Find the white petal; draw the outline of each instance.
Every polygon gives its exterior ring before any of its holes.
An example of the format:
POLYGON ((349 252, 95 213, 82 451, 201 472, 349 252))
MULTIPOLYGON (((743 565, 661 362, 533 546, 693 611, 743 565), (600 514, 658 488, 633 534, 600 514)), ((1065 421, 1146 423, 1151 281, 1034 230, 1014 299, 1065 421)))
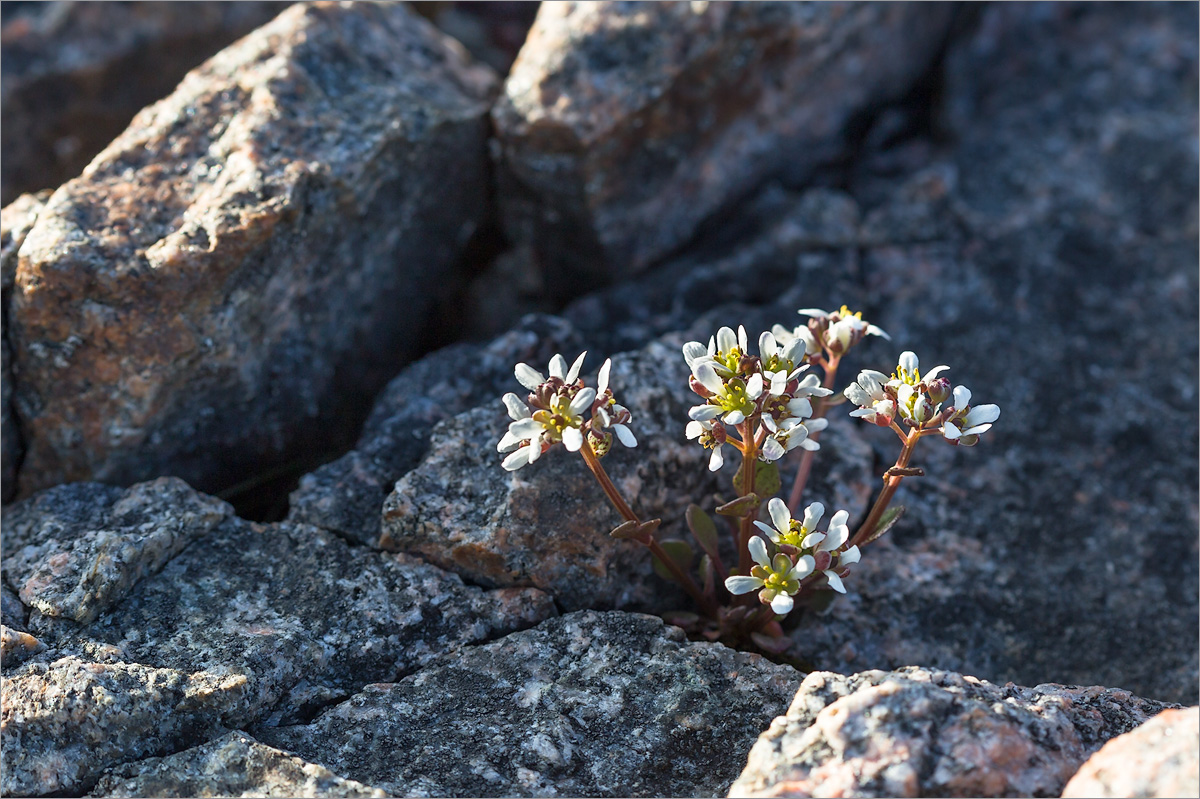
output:
POLYGON ((991 429, 992 425, 988 424, 977 425, 966 429, 962 431, 962 437, 973 436, 971 435, 977 436, 991 429))
POLYGON ((596 397, 596 390, 590 387, 585 387, 576 394, 571 401, 569 407, 572 413, 576 415, 582 414, 585 411, 592 405, 596 397))
POLYGON ((815 532, 805 536, 800 545, 802 549, 807 549, 818 546, 821 542, 825 540, 826 534, 815 532))
POLYGON ((705 421, 714 419, 723 412, 719 406, 707 405, 703 405, 693 406, 689 411, 689 418, 698 421, 705 421))
POLYGON ((748 593, 763 586, 763 580, 755 577, 747 576, 732 576, 725 579, 725 586, 732 594, 739 595, 748 593))
POLYGON ((525 403, 515 394, 510 392, 503 395, 503 401, 511 419, 518 420, 530 417, 530 412, 525 403))
POLYGON ((525 439, 515 435, 509 430, 504 435, 497 445, 497 451, 502 453, 507 452, 519 446, 525 439))
POLYGON ((816 451, 820 449, 820 443, 809 438, 807 438, 799 443, 799 447, 809 451, 816 451))
POLYGON ((769 437, 764 442, 761 454, 762 459, 768 462, 773 462, 779 460, 786 452, 785 448, 774 437, 769 437))
POLYGON ((827 579, 831 588, 840 593, 846 593, 845 587, 841 579, 837 574, 830 570, 823 572, 827 579))
POLYGON ((819 502, 813 502, 806 508, 803 519, 803 527, 810 531, 816 530, 825 511, 823 504, 819 502))
POLYGON ((600 428, 607 428, 611 423, 611 418, 605 407, 602 406, 596 409, 595 418, 598 420, 600 428))
POLYGON ((607 358, 602 365, 598 373, 598 382, 597 393, 601 394, 608 389, 611 364, 611 360, 607 358))
POLYGON ((582 365, 587 353, 586 351, 583 351, 572 364, 565 377, 565 381, 569 384, 574 382, 578 377, 582 365))
POLYGON ((727 353, 738 345, 737 338, 733 330, 728 327, 721 327, 718 331, 716 339, 717 343, 718 352, 727 353))
POLYGON ((510 454, 503 460, 502 465, 505 470, 510 471, 514 471, 521 468, 531 462, 529 457, 531 448, 527 446, 521 448, 510 454))
POLYGON ((787 405, 788 411, 792 416, 800 418, 806 418, 811 416, 813 412, 811 401, 804 397, 798 397, 791 400, 787 405))
POLYGON ((748 380, 746 386, 747 396, 752 400, 756 400, 762 395, 764 387, 763 376, 759 373, 755 373, 748 380))
MULTIPOLYGON (((821 551, 833 552, 846 543, 849 537, 849 530, 843 519, 843 522, 839 524, 831 522, 826 539, 820 544, 819 549, 821 551)), ((834 519, 837 519, 836 514, 834 519)))
POLYGON ((748 351, 748 337, 744 326, 739 325, 738 332, 738 341, 741 352, 745 355, 748 351))
POLYGON ((859 562, 861 558, 861 551, 857 545, 855 545, 840 553, 838 562, 839 568, 851 565, 859 562))
POLYGON ((827 428, 829 424, 829 419, 824 417, 817 419, 809 419, 804 422, 809 434, 821 431, 827 428))
POLYGON ((685 344, 682 349, 685 360, 690 368, 695 361, 700 359, 709 357, 709 353, 705 345, 700 342, 693 341, 685 344))
POLYGON ((771 600, 770 605, 773 611, 779 615, 785 615, 793 609, 794 601, 792 597, 784 593, 779 593, 771 600))
POLYGON ((824 317, 829 315, 826 311, 815 308, 806 308, 797 310, 798 314, 814 317, 824 317))
POLYGON ((551 360, 549 366, 549 372, 551 376, 561 379, 565 379, 567 367, 565 359, 561 354, 556 353, 551 360))
POLYGON ((966 386, 955 386, 952 393, 954 407, 960 410, 969 406, 972 393, 966 386))
POLYGON ((700 421, 689 421, 689 422, 685 428, 685 435, 687 439, 692 440, 699 438, 705 431, 707 429, 700 421))
POLYGON ((874 335, 882 337, 890 342, 891 338, 884 330, 873 324, 867 326, 867 335, 874 335))
POLYGON ((874 400, 870 393, 857 382, 848 385, 843 393, 848 400, 861 408, 869 407, 874 400))
POLYGON ((509 424, 509 432, 523 440, 529 440, 539 435, 544 428, 535 420, 531 418, 516 420, 509 424))
POLYGON ((784 501, 777 497, 771 499, 768 504, 768 510, 774 526, 780 533, 789 531, 791 519, 791 514, 784 501))
POLYGON ((766 534, 773 542, 778 543, 779 539, 779 532, 763 522, 758 520, 754 520, 753 524, 766 534))
POLYGON ((614 432, 623 445, 629 448, 635 448, 637 445, 637 439, 629 428, 623 424, 618 424, 613 426, 614 432))
POLYGON ((764 567, 770 567, 770 562, 767 553, 766 545, 763 538, 757 536, 753 536, 749 538, 748 547, 752 559, 758 564, 764 567))
POLYGON ((702 361, 692 364, 692 373, 701 384, 707 389, 715 394, 720 394, 724 389, 724 383, 717 374, 710 361, 702 361))
POLYGON ((528 462, 531 464, 538 460, 542 453, 542 438, 540 434, 537 434, 530 442, 528 458, 528 462))
POLYGON ((718 446, 713 449, 712 454, 710 458, 708 467, 710 471, 715 472, 721 469, 723 465, 723 461, 722 446, 718 446))
POLYGON ((765 360, 779 353, 779 348, 775 337, 770 331, 764 331, 760 336, 758 343, 760 356, 765 360))
POLYGON ((779 431, 778 425, 771 414, 767 414, 762 417, 762 421, 765 427, 773 434, 779 431))
POLYGON ((788 376, 782 369, 771 374, 770 381, 770 387, 769 391, 772 396, 780 396, 784 394, 788 380, 788 376))
POLYGON ((950 422, 946 422, 942 428, 942 434, 947 440, 954 441, 961 437, 961 433, 955 425, 950 422))
POLYGON ((518 363, 515 368, 515 377, 520 384, 531 391, 535 391, 545 381, 545 377, 539 372, 523 363, 518 363))
POLYGON ((860 408, 857 410, 849 412, 849 416, 857 418, 864 418, 873 421, 876 415, 876 411, 872 408, 860 408))
POLYGON ((905 351, 900 355, 899 362, 899 366, 910 373, 915 372, 919 367, 919 360, 915 353, 911 351, 905 351))
POLYGON ((950 367, 946 365, 940 365, 935 367, 925 374, 922 381, 928 383, 935 379, 942 372, 949 369, 950 367))
POLYGON ((567 450, 572 452, 576 452, 582 447, 583 441, 582 433, 579 429, 572 427, 566 427, 562 433, 562 440, 567 450))
POLYGON ((723 418, 723 421, 728 424, 733 425, 741 424, 745 419, 745 414, 739 410, 729 411, 723 418))
POLYGON ((804 555, 799 558, 790 573, 797 579, 802 579, 812 573, 815 568, 815 561, 813 557, 808 555, 804 555))
POLYGON ((1000 414, 1000 410, 998 406, 993 404, 987 404, 974 407, 968 412, 963 422, 964 426, 970 426, 995 422, 1000 414))

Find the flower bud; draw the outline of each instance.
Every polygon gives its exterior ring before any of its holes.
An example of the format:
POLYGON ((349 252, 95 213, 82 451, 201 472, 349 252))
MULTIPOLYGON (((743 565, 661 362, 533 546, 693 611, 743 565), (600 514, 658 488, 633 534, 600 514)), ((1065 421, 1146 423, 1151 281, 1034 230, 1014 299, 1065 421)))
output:
POLYGON ((926 383, 926 388, 930 402, 936 405, 943 403, 951 396, 952 387, 950 381, 946 378, 938 378, 930 382, 926 383))
POLYGON ((712 397, 715 394, 707 388, 693 375, 689 377, 689 385, 692 391, 703 398, 707 399, 712 397))
POLYGON ((823 571, 829 568, 832 563, 833 558, 831 553, 827 551, 818 551, 814 554, 815 566, 815 570, 819 571, 823 571))

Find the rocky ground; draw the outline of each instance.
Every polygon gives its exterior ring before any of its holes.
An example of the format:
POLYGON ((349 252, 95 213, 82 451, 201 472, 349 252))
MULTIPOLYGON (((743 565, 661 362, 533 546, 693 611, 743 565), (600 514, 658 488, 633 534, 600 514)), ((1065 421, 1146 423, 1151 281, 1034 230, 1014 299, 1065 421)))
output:
MULTIPOLYGON (((920 796, 1197 795, 1200 702, 1198 536, 1198 19, 1195 5, 557 4, 276 4, 202 10, 186 48, 166 5, 5 4, 3 26, 3 498, 1 790, 7 795, 482 796, 920 796), (1003 410, 995 429, 973 450, 923 442, 897 500, 908 512, 851 574, 846 596, 784 624, 792 649, 776 659, 695 640, 655 616, 688 607, 635 544, 606 535, 620 521, 579 461, 560 450, 513 474, 495 454, 514 365, 586 350, 589 381, 606 357, 640 443, 607 459, 617 485, 673 538, 689 500, 712 504, 735 466, 710 476, 705 453, 682 437, 688 397, 680 345, 728 325, 798 324, 796 309, 845 303, 892 334, 856 349, 840 383, 865 366, 888 371, 906 348, 1003 410), (152 96, 113 96, 113 87, 150 70, 165 82, 152 96)), ((824 435, 809 496, 861 518, 895 447, 891 435, 841 416, 824 435)))

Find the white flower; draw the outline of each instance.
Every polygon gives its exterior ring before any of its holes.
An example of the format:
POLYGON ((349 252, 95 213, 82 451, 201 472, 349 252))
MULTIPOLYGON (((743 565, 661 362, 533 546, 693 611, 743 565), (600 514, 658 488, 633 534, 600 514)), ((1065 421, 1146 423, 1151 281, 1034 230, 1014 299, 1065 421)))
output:
POLYGON ((806 359, 820 354, 822 348, 806 325, 801 325, 789 331, 781 325, 777 324, 772 327, 771 332, 780 346, 786 349, 797 339, 804 343, 804 355, 806 359))
POLYGON ((768 509, 772 522, 771 527, 757 520, 753 523, 777 545, 794 547, 801 552, 801 559, 810 558, 814 566, 807 571, 821 570, 832 588, 841 593, 845 593, 845 587, 838 572, 860 559, 860 551, 856 545, 843 552, 837 552, 849 539, 848 512, 842 509, 833 515, 827 532, 823 533, 816 530, 824 513, 824 506, 816 501, 806 508, 803 521, 794 520, 785 503, 777 497, 768 502, 768 509))
MULTIPOLYGON (((550 376, 568 385, 574 383, 587 353, 581 353, 572 365, 568 368, 564 357, 560 354, 556 354, 551 360, 549 366, 550 376)), ((516 379, 531 392, 536 392, 541 385, 548 381, 541 373, 524 363, 518 363, 515 368, 516 379)))
POLYGON ((597 374, 597 398, 601 401, 592 418, 592 431, 597 441, 605 442, 602 446, 606 448, 612 440, 605 434, 610 428, 621 443, 628 448, 634 448, 638 445, 636 438, 628 425, 631 415, 627 408, 617 403, 609 390, 611 359, 606 359, 597 374))
POLYGON ((861 312, 851 312, 844 304, 839 310, 831 313, 817 308, 800 309, 797 313, 818 319, 823 330, 822 338, 825 346, 835 353, 843 353, 867 335, 875 335, 890 340, 890 336, 880 328, 863 320, 861 312))
POLYGON ((842 393, 860 409, 850 412, 850 416, 863 419, 871 423, 883 426, 890 425, 896 412, 895 404, 890 398, 885 390, 887 376, 874 370, 862 370, 855 383, 851 383, 842 393))
POLYGON ((689 411, 689 417, 696 421, 707 421, 722 416, 725 423, 733 425, 739 424, 756 411, 755 403, 764 391, 763 376, 759 373, 752 374, 744 383, 738 376, 722 379, 717 372, 713 361, 696 361, 692 367, 692 374, 700 384, 713 395, 708 398, 707 403, 692 407, 689 411))
POLYGON ((709 420, 692 420, 686 425, 685 434, 688 440, 698 440, 702 447, 713 449, 708 466, 709 470, 714 472, 719 470, 723 465, 723 457, 722 448, 725 440, 724 427, 720 423, 709 420))
POLYGON ((683 347, 683 354, 688 365, 693 371, 698 363, 709 362, 717 374, 724 378, 732 377, 738 373, 742 357, 748 353, 748 339, 744 326, 739 326, 737 333, 727 327, 720 328, 716 336, 711 337, 707 346, 695 341, 686 343, 683 347))
POLYGON ((972 446, 978 442, 978 437, 991 428, 992 424, 1000 415, 999 406, 992 404, 970 407, 971 392, 965 386, 956 386, 953 391, 954 415, 944 423, 941 432, 947 441, 955 445, 972 446))
MULTIPOLYGON (((826 418, 801 420, 800 418, 786 418, 778 425, 777 430, 771 433, 765 440, 759 458, 769 462, 777 460, 787 453, 799 447, 812 451, 820 450, 820 444, 811 438, 812 434, 825 429, 829 422, 826 418)), ((771 418, 764 416, 764 422, 768 422, 771 418)))
POLYGON ((764 378, 770 383, 770 394, 778 396, 784 394, 787 384, 809 368, 807 364, 802 363, 806 353, 805 341, 798 337, 791 337, 787 345, 781 345, 772 332, 763 332, 759 339, 759 350, 764 378))
POLYGON ((760 601, 771 606, 772 610, 779 615, 784 615, 792 610, 794 603, 793 596, 800 591, 800 581, 813 571, 813 558, 804 555, 794 564, 786 554, 778 553, 772 562, 768 557, 766 546, 762 538, 755 536, 750 538, 748 546, 752 558, 757 565, 752 568, 750 576, 729 576, 725 582, 726 588, 734 595, 746 594, 758 588, 760 601))

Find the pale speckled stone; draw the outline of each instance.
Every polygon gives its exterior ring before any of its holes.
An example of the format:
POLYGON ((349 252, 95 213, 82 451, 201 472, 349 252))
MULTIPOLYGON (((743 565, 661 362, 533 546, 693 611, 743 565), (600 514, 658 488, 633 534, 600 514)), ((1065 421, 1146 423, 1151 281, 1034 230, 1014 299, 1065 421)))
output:
POLYGON ((164 758, 150 758, 110 770, 100 780, 89 795, 102 797, 387 797, 384 791, 341 778, 324 768, 258 742, 242 731, 232 733, 203 745, 164 758))
POLYGON ((802 676, 793 669, 716 644, 687 642, 679 628, 666 626, 657 618, 629 613, 584 611, 560 617, 486 645, 466 649, 398 683, 374 685, 321 715, 309 725, 256 731, 260 740, 287 749, 340 775, 373 785, 399 796, 710 796, 722 794, 741 766, 746 749, 774 712, 781 712, 802 676))
POLYGON ((952 672, 909 667, 892 672, 870 671, 850 676, 818 671, 806 676, 786 715, 775 719, 751 750, 745 770, 729 790, 730 797, 778 797, 1057 796, 1076 769, 1102 743, 1138 725, 1167 706, 1115 689, 1044 684, 1030 689, 1009 684, 1003 687, 952 672))
POLYGON ((1174 797, 1200 797, 1200 706, 1184 709, 1167 709, 1134 730, 1111 740, 1087 760, 1063 790, 1062 797, 1074 799, 1132 797, 1167 799, 1174 797))
POLYGON ((19 663, 34 655, 46 650, 46 646, 39 639, 25 632, 2 625, 0 629, 0 661, 6 669, 19 663))

